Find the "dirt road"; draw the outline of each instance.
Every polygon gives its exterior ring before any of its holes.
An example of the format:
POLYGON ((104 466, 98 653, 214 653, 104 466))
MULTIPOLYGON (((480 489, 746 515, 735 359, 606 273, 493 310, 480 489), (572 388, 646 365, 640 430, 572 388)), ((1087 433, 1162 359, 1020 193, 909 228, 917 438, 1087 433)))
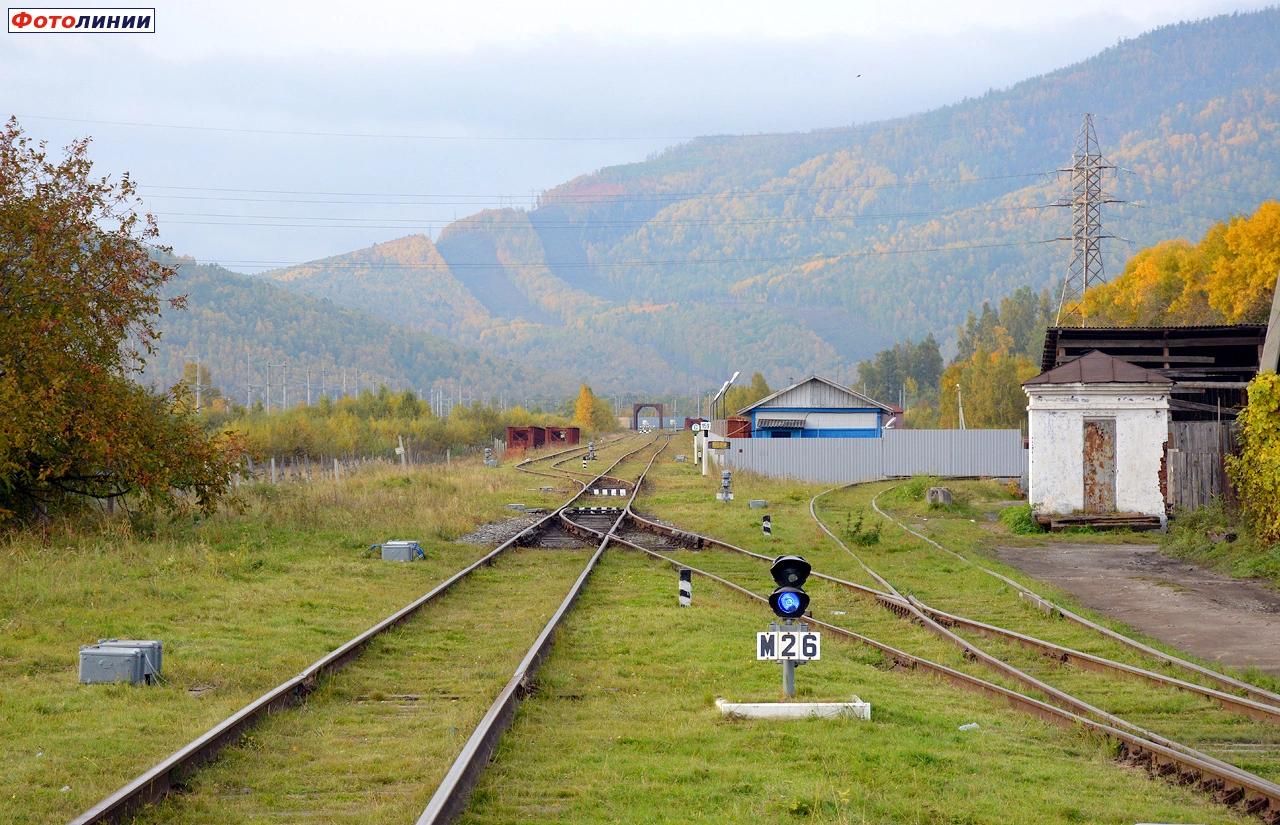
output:
POLYGON ((1156 547, 1147 545, 1056 544, 1049 546, 995 549, 997 558, 1075 595, 1081 603, 1202 658, 1237 667, 1252 667, 1280 677, 1280 594, 1258 583, 1233 579, 1163 555, 1156 547))

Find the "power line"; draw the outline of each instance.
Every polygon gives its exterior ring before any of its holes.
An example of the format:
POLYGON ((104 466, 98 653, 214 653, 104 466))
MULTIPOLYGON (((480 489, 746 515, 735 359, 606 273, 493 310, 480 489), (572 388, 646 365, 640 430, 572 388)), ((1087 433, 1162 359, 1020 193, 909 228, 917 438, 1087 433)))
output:
POLYGON ((816 140, 854 133, 883 131, 890 133, 904 128, 917 132, 947 129, 970 128, 974 125, 973 118, 965 118, 962 124, 950 120, 934 123, 921 122, 933 113, 922 115, 907 115, 885 120, 799 132, 760 132, 739 134, 665 135, 472 135, 275 129, 113 120, 30 114, 13 114, 20 119, 171 130, 290 136, 440 141, 513 142, 578 142, 737 141, 752 139, 816 140))
MULTIPOLYGON (((13 115, 20 119, 173 130, 266 135, 376 139, 391 139, 437 141, 516 142, 617 142, 682 141, 698 139, 699 136, 679 136, 663 135, 641 136, 567 136, 533 135, 521 136, 351 132, 314 130, 274 129, 110 120, 25 114, 13 115)), ((767 134, 723 136, 738 139, 745 137, 779 137, 788 133, 767 134)))
POLYGON ((1035 240, 998 242, 830 254, 825 259, 821 252, 806 256, 751 257, 708 259, 637 260, 610 262, 507 262, 490 264, 482 263, 374 263, 328 264, 323 259, 307 261, 233 260, 193 260, 197 264, 283 267, 304 266, 327 269, 402 270, 444 270, 500 267, 507 268, 530 267, 545 267, 557 269, 576 268, 615 268, 683 265, 687 266, 799 262, 812 262, 820 258, 832 263, 851 258, 864 258, 903 255, 944 253, 958 251, 1032 246, 1057 242, 1060 238, 1035 240))
MULTIPOLYGON (((548 206, 571 204, 666 202, 699 199, 729 199, 745 197, 782 197, 824 192, 873 191, 904 188, 955 186, 986 182, 1055 176, 1059 170, 1044 171, 961 178, 950 178, 861 185, 742 189, 699 192, 608 193, 551 195, 546 202, 548 206)), ((472 193, 374 193, 297 190, 264 190, 139 184, 140 189, 162 188, 189 191, 311 195, 344 197, 445 198, 490 199, 486 201, 453 200, 408 202, 401 201, 335 200, 224 197, 211 195, 147 194, 146 198, 274 203, 378 205, 403 206, 483 206, 486 202, 523 201, 528 195, 491 195, 472 193)))
POLYGON ((1164 185, 1170 187, 1183 187, 1205 191, 1205 194, 1218 193, 1218 197, 1228 197, 1237 200, 1243 195, 1261 200, 1274 199, 1278 196, 1275 191, 1264 194, 1214 186, 1203 182, 1193 183, 1172 180, 1146 171, 1123 167, 1116 167, 1117 171, 1144 178, 1152 183, 1164 185))
MULTIPOLYGON (((424 222, 416 218, 358 217, 240 214, 189 212, 156 212, 157 217, 166 216, 268 220, 355 221, 365 222, 390 221, 395 223, 364 223, 345 228, 440 229, 456 225, 480 225, 495 230, 586 230, 660 226, 691 227, 817 223, 869 220, 888 220, 982 212, 1014 212, 1046 209, 1057 204, 1000 207, 996 206, 961 207, 953 209, 837 215, 816 215, 770 218, 733 218, 684 220, 642 219, 626 221, 586 221, 574 223, 505 224, 482 218, 474 218, 445 221, 424 222)), ((208 225, 307 227, 307 224, 268 224, 253 222, 206 223, 208 225)), ((318 223, 314 228, 343 228, 318 223)), ((188 221, 170 221, 174 223, 197 223, 188 221)))
MULTIPOLYGON (((625 200, 629 198, 668 197, 678 198, 697 197, 738 197, 744 194, 803 194, 807 192, 858 192, 870 189, 888 189, 987 182, 987 180, 1009 180, 1021 178, 1038 178, 1055 176, 1059 170, 1050 169, 995 175, 976 175, 966 178, 931 178, 923 180, 904 180, 894 183, 880 183, 857 185, 832 185, 828 187, 791 187, 779 189, 764 188, 748 189, 719 189, 713 192, 627 192, 611 194, 605 192, 581 196, 570 194, 558 194, 553 198, 554 202, 582 197, 604 200, 625 200)), ((516 193, 436 192, 333 192, 316 189, 250 189, 226 187, 194 187, 190 185, 167 185, 144 183, 137 185, 143 189, 177 189, 196 192, 226 192, 272 194, 321 194, 325 196, 414 198, 419 197, 504 198, 521 201, 530 196, 516 193)), ((155 197, 178 197, 174 196, 150 196, 155 197)))

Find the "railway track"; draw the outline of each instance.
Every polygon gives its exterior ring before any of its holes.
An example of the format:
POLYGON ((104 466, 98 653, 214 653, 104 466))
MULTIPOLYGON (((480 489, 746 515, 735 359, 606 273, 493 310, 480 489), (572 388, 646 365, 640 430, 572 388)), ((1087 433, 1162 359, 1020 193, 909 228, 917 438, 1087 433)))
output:
MULTIPOLYGON (((903 617, 914 617, 913 606, 945 628, 956 628, 1015 643, 1058 662, 1113 675, 1122 675, 1194 694, 1214 701, 1226 709, 1254 719, 1280 725, 1280 703, 1259 701, 1067 647, 1026 634, 937 609, 913 597, 866 586, 815 570, 811 576, 830 582, 867 598, 903 617)), ((689 548, 716 547, 769 563, 772 558, 711 537, 685 533, 633 514, 629 520, 637 526, 626 537, 642 534, 669 536, 668 546, 672 548, 689 548)), ((1258 688, 1259 695, 1270 696, 1268 692, 1258 688)), ((833 540, 844 546, 843 542, 833 535, 833 540)))
MULTIPOLYGON (((401 624, 427 604, 505 552, 519 548, 545 548, 540 553, 572 552, 574 559, 588 556, 567 590, 455 758, 417 821, 420 825, 442 825, 460 814, 522 698, 533 689, 537 669, 550 653, 558 627, 571 610, 609 544, 632 548, 675 567, 685 567, 738 593, 765 603, 768 599, 737 582, 669 555, 679 550, 720 549, 764 563, 773 558, 637 514, 633 507, 646 475, 667 444, 654 439, 624 452, 600 474, 587 477, 567 467, 583 450, 574 448, 530 459, 517 465, 522 471, 574 482, 580 489, 554 511, 419 598, 247 706, 148 771, 74 822, 121 822, 146 803, 163 797, 179 774, 184 778, 272 711, 303 702, 320 680, 358 657, 372 639, 401 624), (654 451, 633 482, 611 473, 650 447, 654 451), (626 484, 626 495, 608 500, 592 490, 626 484)), ((857 557, 820 519, 811 501, 812 517, 880 586, 872 587, 815 571, 813 575, 927 629, 962 650, 966 659, 978 662, 1021 686, 1020 691, 859 633, 837 623, 811 619, 811 623, 835 635, 877 650, 896 665, 939 676, 957 687, 1001 700, 1014 708, 1066 728, 1091 730, 1116 741, 1121 758, 1169 781, 1195 786, 1219 801, 1280 825, 1280 785, 1243 769, 1138 726, 1040 680, 978 647, 956 631, 988 637, 1109 676, 1121 676, 1210 699, 1235 714, 1273 724, 1280 722, 1280 704, 1266 700, 1267 692, 1246 696, 1190 682, 937 609, 903 592, 857 557)), ((566 581, 576 570, 562 554, 558 581, 566 581)))
MULTIPOLYGON (((317 660, 297 675, 282 682, 121 787, 72 821, 74 825, 126 822, 146 805, 159 801, 176 788, 183 788, 193 774, 274 712, 304 703, 323 681, 359 658, 374 640, 399 627, 481 569, 488 568, 510 550, 539 545, 538 537, 558 526, 587 540, 593 534, 565 515, 581 498, 590 497, 590 484, 655 443, 648 439, 618 456, 603 472, 587 481, 569 477, 580 488, 568 500, 524 530, 439 583, 428 592, 317 660)), ((576 447, 524 460, 515 466, 523 472, 564 480, 564 476, 537 466, 572 453, 585 453, 585 448, 576 447)), ((598 549, 553 617, 555 621, 564 614, 599 555, 598 549)), ((550 640, 539 636, 545 646, 550 640)), ((537 656, 531 665, 536 668, 537 656)))
POLYGON ((1280 707, 1280 695, 1153 647, 1093 621, 1049 600, 1013 579, 941 544, 933 539, 913 529, 879 507, 878 498, 888 490, 875 494, 870 505, 879 515, 937 550, 961 561, 1017 590, 1025 599, 1043 610, 1055 612, 1064 618, 1163 663, 1196 675, 1217 684, 1223 691, 1237 691, 1258 702, 1280 707))
POLYGON ((597 541, 595 549, 579 576, 540 633, 451 766, 418 820, 416 825, 444 825, 453 821, 465 808, 468 800, 502 735, 511 724, 519 701, 530 689, 537 669, 550 653, 554 635, 560 623, 571 609, 608 545, 618 540, 615 532, 630 510, 631 504, 652 464, 667 446, 668 438, 659 445, 638 477, 624 506, 610 509, 596 508, 561 511, 560 516, 566 531, 597 541))
MULTIPOLYGON (((1245 697, 1076 650, 1002 628, 937 610, 900 591, 856 555, 819 518, 813 501, 810 512, 820 527, 861 565, 882 590, 814 571, 813 576, 854 592, 926 628, 962 651, 966 659, 978 662, 1030 692, 1046 697, 1046 701, 924 658, 831 623, 811 620, 836 634, 873 647, 898 664, 938 674, 956 686, 1003 699, 1018 709, 1066 727, 1081 725, 1117 741, 1124 760, 1146 767, 1152 774, 1186 784, 1194 783, 1224 804, 1234 805, 1271 823, 1280 823, 1280 785, 1215 757, 1134 724, 1055 687, 990 654, 951 629, 963 629, 1028 648, 1057 661, 1070 663, 1106 675, 1137 679, 1212 700, 1233 713, 1272 724, 1280 722, 1280 705, 1268 700, 1271 694, 1257 687, 1245 697)), ((660 536, 670 548, 718 548, 770 563, 772 558, 701 534, 687 532, 628 511, 626 534, 617 541, 668 563, 686 568, 757 600, 768 600, 727 578, 696 567, 653 547, 648 537, 660 536)), ((1218 684, 1231 685, 1237 681, 1219 674, 1218 684)), ((1160 660, 1178 662, 1178 658, 1161 653, 1160 660)), ((1129 640, 1140 649, 1147 646, 1129 640)))

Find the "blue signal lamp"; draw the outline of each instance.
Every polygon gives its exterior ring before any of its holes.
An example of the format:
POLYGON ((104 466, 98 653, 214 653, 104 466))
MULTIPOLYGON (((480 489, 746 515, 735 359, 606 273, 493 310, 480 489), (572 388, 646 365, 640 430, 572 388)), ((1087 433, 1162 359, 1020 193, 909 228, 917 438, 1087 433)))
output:
POLYGON ((777 616, 787 619, 793 619, 803 616, 810 602, 810 596, 800 588, 785 586, 778 588, 770 594, 769 603, 771 608, 777 616))

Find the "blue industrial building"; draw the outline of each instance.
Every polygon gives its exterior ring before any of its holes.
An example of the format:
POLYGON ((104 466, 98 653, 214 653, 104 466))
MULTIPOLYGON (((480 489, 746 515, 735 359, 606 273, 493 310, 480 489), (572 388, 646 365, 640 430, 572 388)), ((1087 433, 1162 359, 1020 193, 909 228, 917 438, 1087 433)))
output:
POLYGON ((739 416, 750 416, 752 438, 878 438, 897 411, 860 393, 818 376, 812 376, 771 395, 740 411, 739 416))

